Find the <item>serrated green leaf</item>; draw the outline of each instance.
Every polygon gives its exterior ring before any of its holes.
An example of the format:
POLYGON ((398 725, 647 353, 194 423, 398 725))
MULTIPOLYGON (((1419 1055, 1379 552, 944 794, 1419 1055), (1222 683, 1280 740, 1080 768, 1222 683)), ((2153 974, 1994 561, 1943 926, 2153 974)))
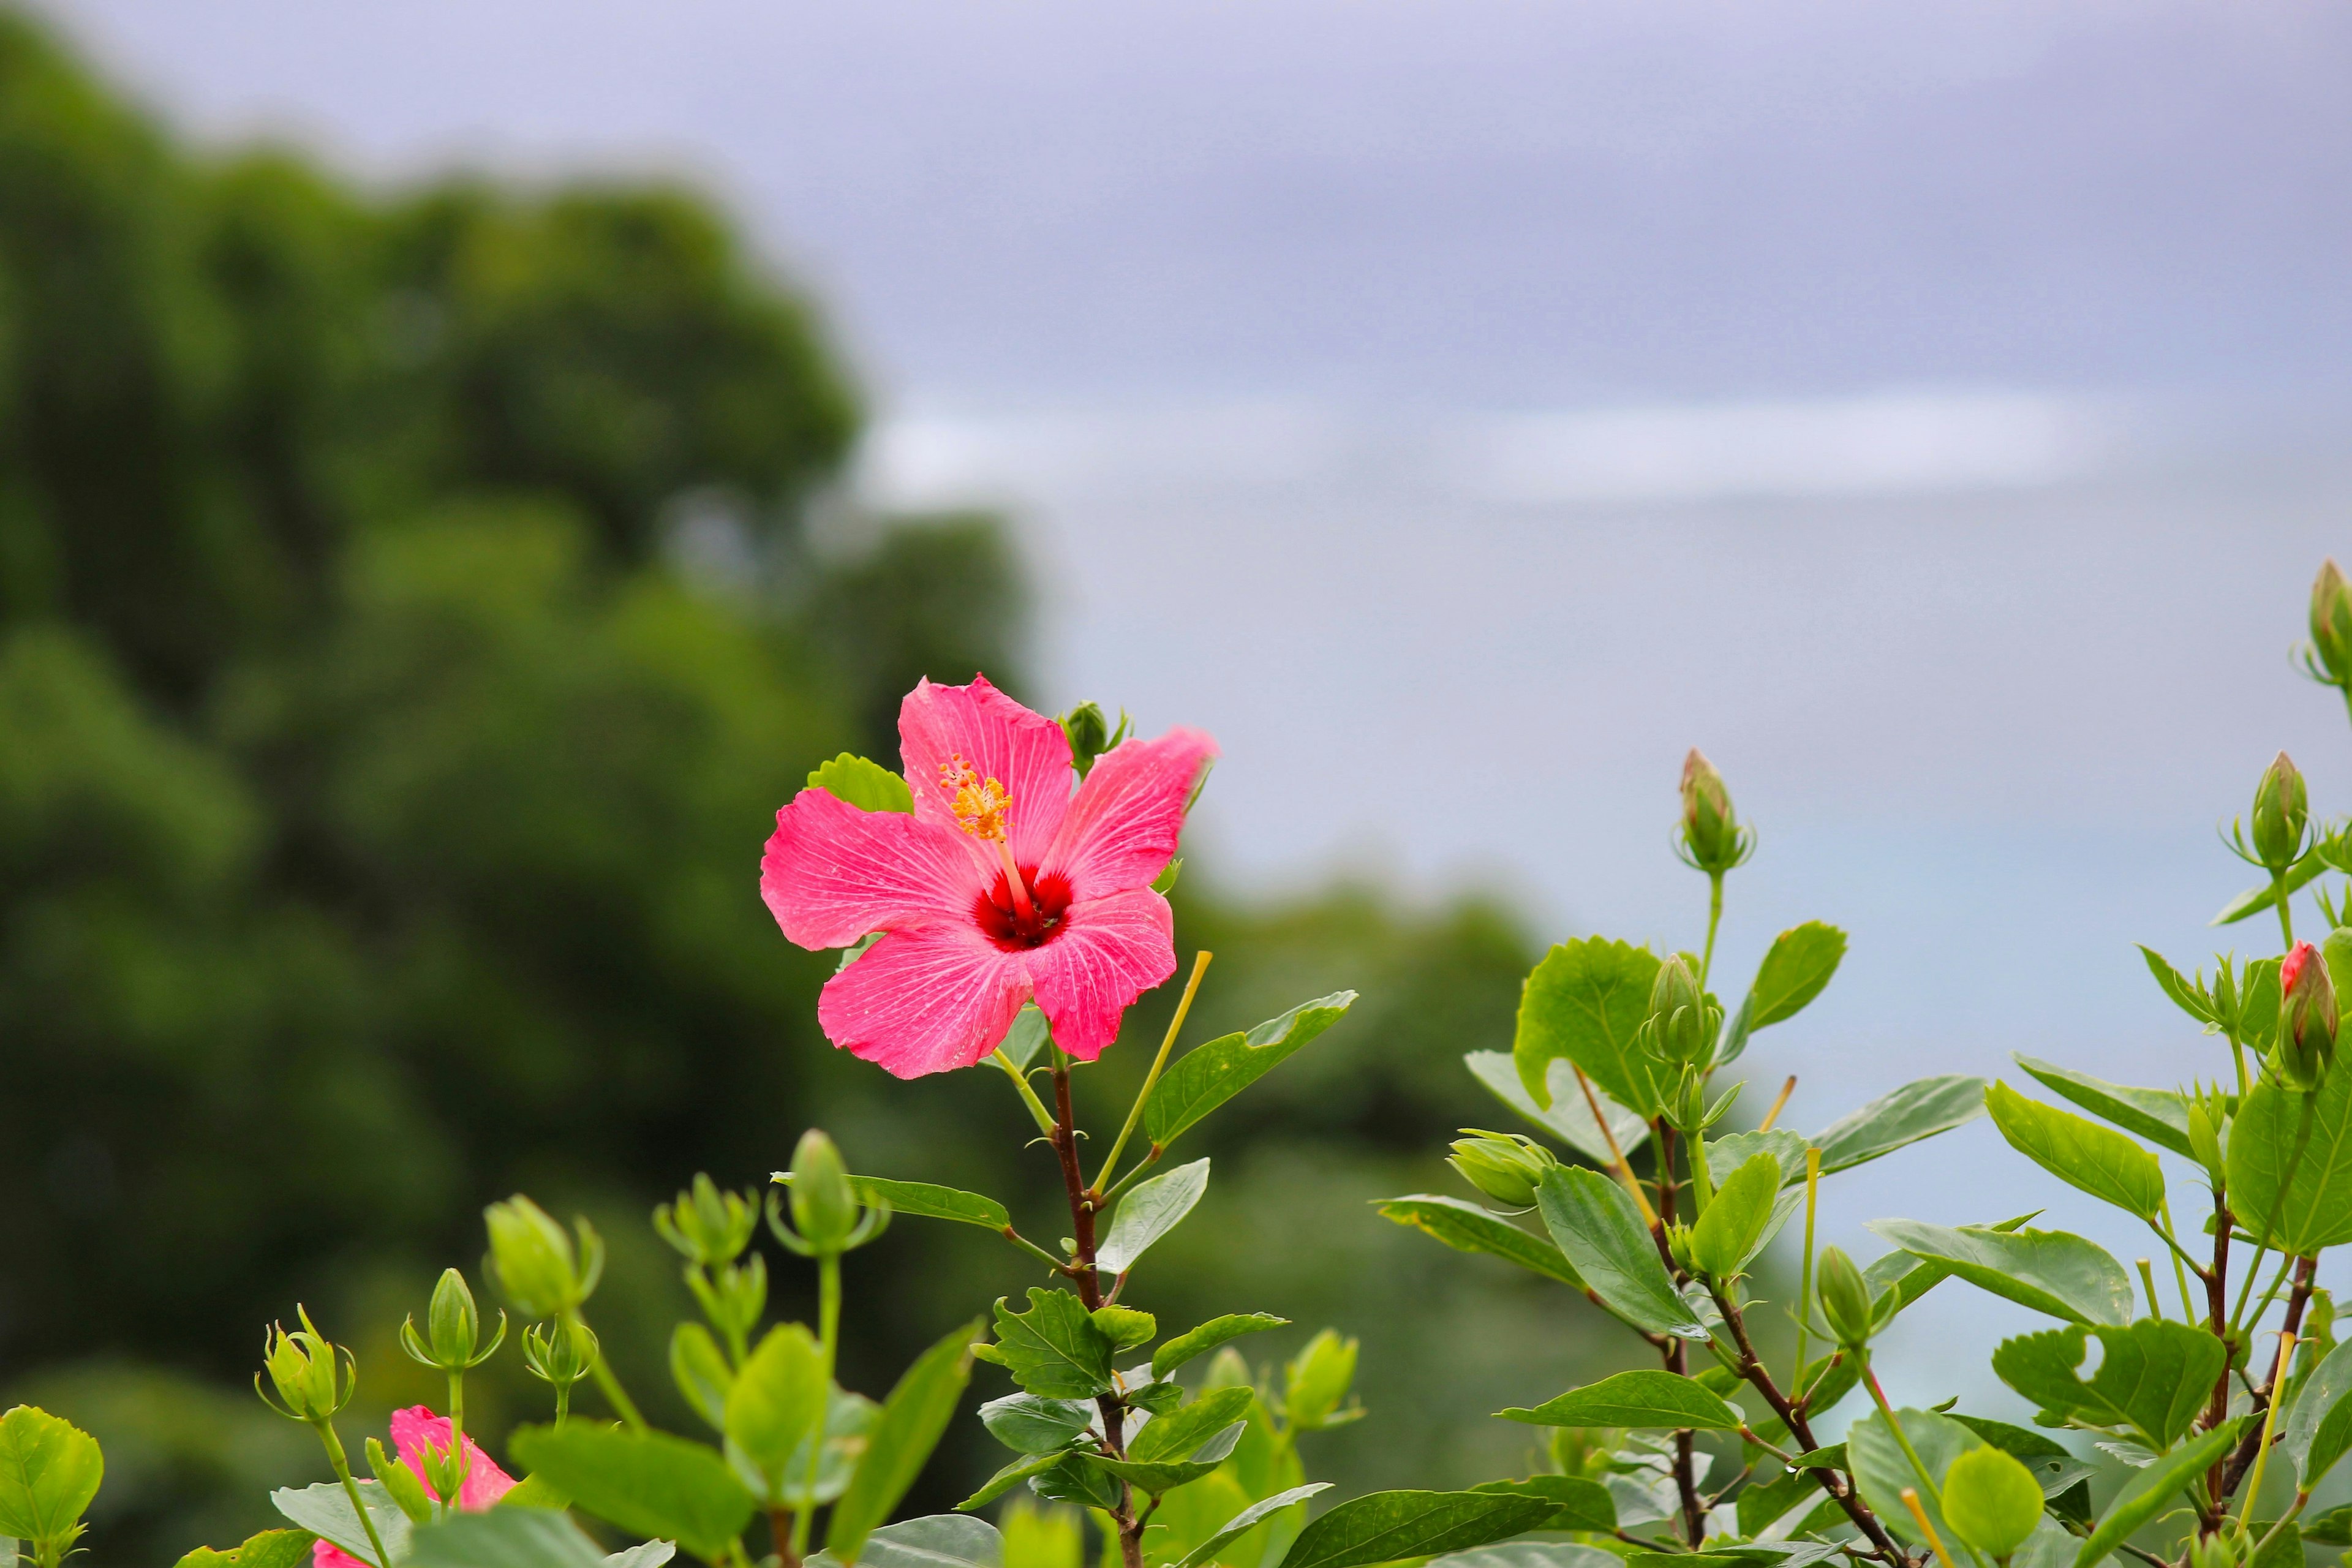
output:
POLYGON ((1687 1376, 1658 1369, 1643 1369, 1622 1373, 1558 1396, 1535 1408, 1511 1408, 1497 1413, 1499 1417, 1546 1426, 1654 1427, 1670 1429, 1737 1430, 1744 1420, 1737 1407, 1687 1376))
POLYGON ((1240 1336, 1289 1325, 1289 1320, 1265 1313, 1220 1315, 1162 1344, 1152 1357, 1151 1370, 1154 1379, 1164 1379, 1192 1359, 1240 1336))
POLYGON ((2237 1438, 2239 1424, 2231 1420, 2189 1441, 2133 1474, 2107 1507, 2105 1515, 2083 1542, 2074 1559, 2074 1568, 2091 1568, 2174 1503, 2174 1497, 2229 1450, 2237 1438))
POLYGON ((2011 1053, 2019 1066, 2043 1085, 2085 1110, 2183 1157, 2194 1157, 2188 1137, 2188 1101, 2177 1092, 2117 1085, 2019 1053, 2011 1053))
POLYGON ((855 1564, 868 1535, 886 1520, 906 1493, 940 1440, 970 1377, 971 1342, 983 1325, 976 1319, 951 1331, 930 1347, 900 1376, 867 1433, 866 1448, 848 1488, 835 1505, 828 1521, 824 1549, 845 1564, 855 1564))
POLYGON ((2000 1081, 1984 1090, 1986 1111, 2011 1146, 2066 1184, 2146 1220, 2154 1221, 2166 1198, 2164 1179, 2157 1158, 2124 1134, 2063 1110, 2024 1097, 2000 1081))
POLYGON ((2256 1083, 2242 1100, 2230 1126, 2226 1155, 2229 1204, 2242 1226, 2255 1236, 2276 1206, 2279 1217, 2268 1242, 2296 1256, 2315 1256, 2322 1248, 2352 1241, 2352 1071, 2330 1071, 2312 1095, 2310 1135, 2299 1162, 2294 1156, 2304 1108, 2304 1096, 2266 1078, 2256 1083), (2292 1166, 2292 1181, 2283 1204, 2279 1201, 2280 1182, 2292 1166))
POLYGON ((1027 1292, 1030 1310, 1014 1313, 1003 1297, 995 1303, 996 1343, 984 1349, 982 1357, 1004 1367, 1026 1392, 1050 1398, 1088 1399, 1109 1391, 1114 1349, 1077 1297, 1068 1292, 1033 1286, 1027 1292))
MULTIPOLYGON (((869 1536, 859 1560, 869 1568, 999 1568, 1004 1560, 1003 1539, 994 1525, 959 1514, 924 1516, 876 1529, 869 1536)), ((828 1549, 805 1558, 807 1568, 843 1568, 842 1561, 828 1549)))
POLYGON ((2070 1233, 2025 1229, 2011 1234, 1983 1227, 1951 1228, 1906 1220, 1872 1221, 1867 1227, 1898 1248, 1933 1261, 1980 1289, 2071 1322, 2120 1326, 2130 1321, 2136 1307, 2135 1284, 2120 1264, 2093 1242, 2070 1233))
POLYGON ((1561 1475, 1540 1475, 1520 1479, 1496 1480, 1471 1487, 1473 1491, 1496 1491, 1544 1499, 1555 1504, 1556 1511, 1538 1528, 1548 1530, 1612 1531, 1618 1526, 1614 1504, 1607 1487, 1589 1479, 1561 1475))
POLYGON ((1127 1273, 1144 1252, 1183 1219, 1204 1194, 1209 1178, 1212 1161, 1206 1157, 1140 1182, 1122 1197, 1096 1253, 1097 1268, 1102 1272, 1115 1275, 1127 1273))
POLYGON ((1964 1125, 1982 1113, 1983 1079, 1964 1075, 1948 1075, 1913 1081, 1863 1107, 1823 1130, 1812 1142, 1822 1150, 1821 1170, 1824 1175, 1857 1166, 1924 1139, 1964 1125))
POLYGON ((734 1449, 761 1479, 764 1497, 780 1503, 796 1452, 806 1465, 806 1446, 827 1411, 830 1385, 819 1345, 805 1326, 793 1322, 770 1329, 735 1375, 722 1408, 722 1428, 734 1449))
POLYGON ((1635 1034, 1647 1017, 1650 992, 1661 962, 1645 948, 1596 937, 1555 945, 1525 981, 1512 1054, 1523 1087, 1539 1108, 1552 1103, 1549 1064, 1566 1058, 1614 1100, 1646 1119, 1657 1116, 1664 1102, 1654 1058, 1636 1049, 1635 1034))
POLYGON ((1175 1568, 1197 1568, 1215 1559, 1220 1550, 1282 1510, 1302 1502, 1329 1489, 1330 1483, 1310 1483, 1290 1488, 1250 1504, 1188 1552, 1177 1564, 1175 1568))
POLYGON ((1991 1362, 1995 1374, 2042 1409, 2089 1426, 2132 1428, 2154 1450, 2161 1451, 2188 1433, 2228 1363, 2222 1342, 2194 1325, 2148 1319, 2122 1327, 2067 1328, 2013 1337, 1997 1346, 1991 1362), (2077 1373, 2094 1332, 2102 1345, 2101 1365, 2086 1383, 2077 1373))
POLYGON ((1613 1137, 1618 1150, 1629 1155, 1648 1138, 1651 1125, 1637 1113, 1614 1101, 1596 1087, 1592 1098, 1608 1120, 1606 1136, 1581 1087, 1575 1082, 1573 1068, 1564 1058, 1553 1060, 1546 1070, 1550 1097, 1549 1107, 1539 1106, 1528 1093, 1510 1054, 1496 1051, 1466 1052, 1464 1060, 1475 1078, 1509 1109, 1567 1143, 1598 1165, 1612 1163, 1609 1138, 1613 1137))
POLYGON ((1160 1078, 1145 1107, 1144 1129, 1154 1146, 1164 1148, 1198 1121, 1291 1056, 1338 1021, 1356 999, 1356 992, 1342 991, 1297 1006, 1243 1034, 1227 1035, 1205 1043, 1176 1060, 1160 1078))
POLYGON ((2299 1491, 2310 1492, 2352 1446, 2352 1341, 2331 1349, 2305 1380, 2286 1421, 2281 1447, 2294 1464, 2299 1491))
POLYGON ((1279 1568, 1351 1568, 1456 1552, 1507 1539, 1534 1528, 1554 1510, 1546 1500, 1496 1493, 1415 1491, 1389 1491, 1368 1494, 1339 1504, 1307 1525, 1283 1559, 1279 1568))
POLYGON ((638 1434, 574 1420, 561 1428, 527 1426, 516 1431, 509 1445, 517 1458, 534 1474, 544 1474, 583 1510, 636 1535, 674 1541, 705 1561, 715 1560, 740 1533, 754 1511, 755 1500, 717 1450, 661 1433, 638 1434))
POLYGON ((1445 1195, 1411 1194, 1382 1202, 1379 1213, 1399 1224, 1413 1226, 1458 1250, 1497 1257, 1580 1289, 1584 1283, 1560 1249, 1549 1239, 1532 1235, 1477 1205, 1445 1195))
POLYGON ((1915 1544, 1926 1543, 1900 1495, 1906 1488, 1916 1489, 1932 1524, 1948 1543, 1953 1535, 1932 1493, 1948 1468, 1960 1453, 1983 1445, 1984 1440, 1961 1424, 1931 1412, 1905 1407, 1895 1412, 1903 1431, 1927 1472, 1924 1486, 1882 1412, 1874 1408, 1849 1426, 1844 1445, 1849 1467, 1865 1502, 1891 1531, 1915 1544))
POLYGON ((97 1440, 70 1423, 34 1406, 19 1405, 0 1416, 0 1533, 36 1542, 69 1544, 70 1534, 98 1490, 103 1473, 103 1457, 97 1440))
POLYGON ((1547 1171, 1538 1185, 1538 1210, 1556 1244, 1583 1281, 1611 1310, 1641 1329, 1696 1341, 1706 1340, 1709 1333, 1668 1276, 1653 1237, 1629 1194, 1614 1181, 1589 1169, 1557 1166, 1547 1171))
POLYGON ((1777 1155, 1768 1151, 1753 1155, 1732 1173, 1717 1191, 1693 1227, 1690 1243, 1690 1258, 1700 1272, 1719 1282, 1738 1275, 1762 1244, 1781 1187, 1782 1167, 1777 1155))
POLYGON ((824 788, 837 798, 867 812, 913 812, 912 794, 905 778, 880 764, 861 756, 845 752, 815 768, 807 777, 808 787, 824 788))

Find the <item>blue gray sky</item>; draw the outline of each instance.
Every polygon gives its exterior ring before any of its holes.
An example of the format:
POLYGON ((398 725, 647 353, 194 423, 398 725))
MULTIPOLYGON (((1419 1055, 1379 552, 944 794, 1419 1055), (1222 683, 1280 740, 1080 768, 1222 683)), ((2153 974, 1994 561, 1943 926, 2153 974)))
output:
MULTIPOLYGON (((2203 918, 2249 879, 2211 836, 2282 745, 2305 763, 2323 807, 2352 808, 2352 734, 2340 702, 2290 673, 2306 584, 2323 554, 2352 552, 2352 12, 2337 5, 2147 1, 1668 4, 1255 0, 1254 4, 508 0, 307 5, 291 0, 50 0, 58 23, 180 125, 219 142, 286 134, 384 182, 462 164, 546 176, 611 168, 682 173, 719 191, 829 307, 878 415, 857 482, 877 502, 1007 506, 1046 584, 1052 690, 1211 728, 1227 750, 1200 824, 1215 875, 1271 890, 1351 869, 1421 898, 1482 884, 1516 897, 1537 929, 1696 942, 1701 887, 1664 849, 1682 749, 1705 745, 1764 833, 1763 855, 1734 880, 1725 961, 1738 973, 1783 924, 1821 916, 1854 932, 1845 976, 1749 1058, 1759 1081, 1799 1071, 1801 1126, 1926 1071, 2000 1071, 2014 1048, 2150 1084, 2220 1071, 2223 1059, 2154 993, 2130 944, 2263 952, 2273 931, 2207 932, 2203 918)), ((1909 1153, 1836 1192, 1828 1233, 1871 1254, 1864 1218, 1990 1219, 2047 1197, 2046 1184, 1979 1127, 1964 1183, 1909 1153)), ((1949 1286, 1898 1340, 1897 1392, 1935 1400, 1981 1376, 1958 1361, 2023 1321, 1949 1286)), ((2148 1243, 2065 1194, 2049 1214, 2136 1257, 2148 1243)))

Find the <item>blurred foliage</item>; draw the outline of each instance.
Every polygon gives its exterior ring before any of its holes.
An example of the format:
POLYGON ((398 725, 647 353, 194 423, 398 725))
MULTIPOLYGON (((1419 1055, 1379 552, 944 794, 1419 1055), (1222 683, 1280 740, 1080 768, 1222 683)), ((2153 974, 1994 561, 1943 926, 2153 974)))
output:
MULTIPOLYGON (((479 1258, 481 1205, 519 1188, 597 1220, 614 1247, 597 1317, 618 1364, 660 1419, 680 1420, 654 1330, 686 1307, 672 1258, 644 1216, 697 1171, 757 1184, 812 1122, 831 1126, 857 1169, 990 1188, 1050 1226, 1056 1184, 1005 1084, 977 1073, 901 1085, 824 1046, 813 1000, 833 961, 786 945, 756 898, 756 860, 772 816, 815 762, 846 747, 894 758, 896 700, 919 675, 1026 686, 1027 581, 1001 525, 984 515, 853 521, 860 549, 816 550, 804 525, 855 441, 858 397, 812 310, 698 197, 674 189, 588 185, 531 193, 470 180, 370 197, 284 152, 200 158, 177 147, 28 24, 0 16, 0 1040, 17 1124, 0 1148, 0 1363, 9 1385, 89 1426, 110 1456, 94 1536, 106 1560, 157 1560, 265 1522, 261 1481, 313 1479, 246 1391, 262 1324, 302 1300, 360 1353, 373 1409, 436 1394, 391 1337, 444 1264, 479 1258)), ((1298 1321, 1258 1354, 1282 1355, 1325 1321, 1361 1337, 1368 1421, 1325 1438, 1309 1463, 1346 1485, 1469 1480, 1515 1463, 1525 1436, 1484 1415, 1527 1394, 1526 1357, 1550 1355, 1567 1382, 1587 1318, 1583 1304, 1394 1230, 1363 1200, 1443 1179, 1434 1152, 1457 1123, 1497 1119, 1458 1065, 1463 1049, 1505 1046, 1529 941, 1490 904, 1414 912, 1362 889, 1252 910, 1194 868, 1179 889, 1180 945, 1220 953, 1188 1038, 1248 1024, 1342 984, 1366 994, 1349 1020, 1197 1139, 1220 1177, 1181 1245, 1186 1296, 1144 1302, 1170 1321, 1236 1303, 1298 1321)), ((908 1221, 853 1261, 845 1380, 872 1388, 956 1318, 1031 1281, 1021 1258, 978 1233, 908 1221)), ((1165 994, 1137 1009, 1127 1043, 1080 1079, 1095 1125, 1116 1121, 1166 1022, 1165 994)), ((949 1502, 992 1463, 975 1428, 956 1430, 910 1506, 949 1502)), ((485 1433, 541 1410, 509 1352, 476 1396, 485 1433)), ((803 1266, 774 1253, 779 1310, 807 1315, 803 1266)))

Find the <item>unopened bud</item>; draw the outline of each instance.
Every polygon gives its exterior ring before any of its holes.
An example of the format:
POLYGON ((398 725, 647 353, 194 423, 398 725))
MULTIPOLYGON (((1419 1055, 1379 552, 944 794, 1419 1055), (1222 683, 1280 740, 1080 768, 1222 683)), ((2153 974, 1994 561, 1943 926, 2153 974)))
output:
MULTIPOLYGON (((2307 942, 2295 943, 2281 965, 2282 1006, 2278 1043, 2273 1058, 2280 1078, 2293 1088, 2306 1091, 2315 1089, 2333 1059, 2338 1025, 2337 1003, 2328 964, 2318 949, 2307 942)), ((2331 933, 2329 943, 2352 942, 2352 931, 2331 933)))
POLYGON ((802 1238, 820 1253, 838 1253, 848 1241, 858 1222, 858 1205, 839 1150, 822 1130, 807 1131, 795 1149, 790 1184, 790 1204, 793 1223, 802 1238))
POLYGON ((2188 1107, 2186 1134, 2191 1147, 2191 1153, 2218 1190, 2226 1178, 2226 1163, 2221 1135, 2221 1127, 2201 1100, 2192 1100, 2188 1107))
POLYGON ((719 1188, 707 1173, 698 1173, 689 1191, 680 1192, 672 1205, 656 1206, 653 1222, 658 1233, 690 1261, 711 1268, 730 1262, 743 1252, 756 1229, 760 1212, 755 1198, 719 1188))
POLYGON ((2240 1538, 2226 1529, 2209 1535, 2202 1535, 2191 1541, 2188 1559, 2189 1568, 2242 1568, 2245 1556, 2240 1538))
POLYGON ((349 1397, 349 1385, 356 1380, 341 1375, 346 1355, 317 1331, 301 1307, 297 1306, 301 1329, 291 1332, 274 1323, 265 1337, 265 1371, 278 1393, 283 1414, 305 1422, 321 1423, 336 1413, 349 1397))
POLYGON ((461 1272, 454 1268, 446 1268, 433 1294, 428 1312, 429 1342, 437 1360, 445 1366, 462 1366, 471 1360, 478 1341, 478 1316, 474 1298, 461 1272))
POLYGON ((1862 1272, 1842 1250, 1832 1246, 1824 1248, 1816 1260, 1817 1292, 1825 1321, 1843 1347, 1857 1350, 1866 1345, 1877 1330, 1873 1296, 1862 1272))
POLYGON ((1462 1131, 1474 1135, 1454 1142, 1448 1163, 1478 1191, 1512 1207, 1526 1208, 1535 1205, 1537 1187, 1546 1171, 1559 1163, 1549 1149, 1532 1140, 1514 1134, 1497 1134, 1465 1128, 1462 1131))
POLYGON ((2332 558, 2325 561, 2313 585, 2309 619, 2314 653, 2320 667, 2336 684, 2352 684, 2352 588, 2332 558))
POLYGON ((1098 704, 1089 701, 1080 704, 1060 716, 1059 721, 1068 742, 1073 766, 1082 778, 1087 773, 1096 759, 1110 747, 1112 742, 1108 724, 1098 704))
POLYGON ((1683 847, 1690 862, 1702 870, 1717 875, 1737 866, 1746 856, 1748 844, 1738 822, 1722 776, 1704 754, 1694 747, 1685 758, 1680 784, 1682 812, 1680 829, 1683 847))
POLYGON ((2308 819, 2307 790, 2304 779, 2287 754, 2281 751, 2260 780, 2253 805, 2251 824, 2253 847, 2259 862, 2275 873, 2286 870, 2300 855, 2308 819))
POLYGON ((581 1228, 585 1258, 575 1253, 572 1237, 531 1200, 519 1194, 506 1202, 491 1205, 484 1211, 490 1241, 489 1266, 500 1291, 519 1310, 531 1317, 561 1318, 575 1310, 593 1290, 602 1262, 601 1249, 583 1220, 581 1228))
POLYGON ((1693 970, 1681 954, 1675 954, 1662 963, 1654 984, 1646 1028, 1650 1030, 1654 1051, 1669 1063, 1701 1066, 1711 1053, 1720 1010, 1708 1007, 1693 970))
POLYGON ((593 1331, 584 1322, 575 1321, 569 1325, 558 1321, 527 1328, 523 1336, 523 1355, 528 1369, 535 1376, 561 1389, 568 1389, 589 1373, 599 1352, 599 1343, 593 1331))

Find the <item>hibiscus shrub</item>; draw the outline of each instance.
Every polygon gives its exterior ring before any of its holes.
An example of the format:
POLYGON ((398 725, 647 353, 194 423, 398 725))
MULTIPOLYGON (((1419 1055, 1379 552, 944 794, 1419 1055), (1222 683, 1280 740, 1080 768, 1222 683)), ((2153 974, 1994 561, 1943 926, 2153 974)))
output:
MULTIPOLYGON (((1199 1204, 1210 1162, 1161 1166, 1185 1131, 1344 1017, 1350 992, 1175 1054, 1210 955, 1199 954, 1139 1095, 1096 1162, 1072 1111, 1071 1076, 1116 1040, 1128 1006, 1178 969, 1166 893, 1182 825, 1215 749, 1192 731, 1133 740, 1090 706, 1048 720, 979 681, 917 688, 901 708, 902 773, 854 755, 826 763, 777 817, 761 891, 788 939, 843 955, 819 1006, 830 1039, 901 1078, 986 1064, 1020 1098, 1063 1179, 1070 1234, 1046 1247, 988 1194, 853 1173, 823 1131, 808 1132, 764 1199, 697 1181, 654 1215, 703 1314, 673 1334, 671 1373, 716 1442, 652 1431, 606 1363, 587 1318, 604 1246, 583 1220, 569 1230, 520 1195, 488 1210, 490 1281, 529 1326, 512 1339, 553 1397, 553 1420, 509 1435, 516 1479, 465 1430, 465 1378, 509 1340, 450 1268, 402 1344, 447 1378, 447 1412, 401 1410, 358 1474, 335 1425, 355 1385, 354 1360, 310 1322, 268 1335, 262 1396, 319 1434, 336 1479, 273 1495, 291 1526, 184 1559, 181 1568, 650 1568, 682 1551, 712 1564, 786 1568, 1079 1568, 1087 1517, 1121 1568, 1797 1568, 1841 1557, 1906 1568, 2093 1568, 2117 1553, 2161 1568, 2293 1568, 2306 1545, 2352 1545, 2352 1508, 2310 1509, 2352 1438, 2352 1358, 2316 1274, 2322 1249, 2352 1240, 2352 1074, 2336 1068, 2339 991, 2352 984, 2352 895, 2320 879, 2352 868, 2352 825, 2315 822, 2294 764, 2278 757, 2231 843, 2266 879, 2223 909, 2217 924, 2274 915, 2284 952, 2189 973, 2147 953, 2164 994, 2231 1047, 2227 1077, 2171 1089, 2122 1086, 2021 1056, 2021 1074, 2067 1106, 1965 1075, 1916 1081, 1807 1135, 1781 1124, 1793 1078, 1755 1128, 1721 1131, 1742 1093, 1715 1083, 1757 1032, 1795 1017, 1834 977, 1846 939, 1818 921, 1780 933, 1735 1008, 1709 991, 1727 879, 1756 850, 1718 773, 1695 751, 1684 771, 1676 850, 1708 883, 1700 949, 1667 954, 1596 936, 1555 946, 1527 979, 1512 1051, 1472 1051, 1472 1075, 1543 1137, 1465 1130, 1448 1163, 1486 1202, 1421 1193, 1381 1204, 1387 1218, 1555 1280, 1630 1330, 1647 1363, 1497 1416, 1543 1430, 1535 1473, 1458 1490, 1374 1492, 1309 1518, 1298 1437, 1350 1419, 1355 1343, 1326 1330, 1275 1378, 1253 1372, 1234 1343, 1284 1321, 1242 1310, 1169 1335, 1126 1296, 1139 1261, 1199 1204), (2169 1312, 2157 1268, 2021 1216, 1958 1228, 1891 1219, 1870 1226, 1892 1249, 1864 1268, 1814 1238, 1820 1182, 1987 1114, 2019 1154, 2149 1228, 2179 1300, 2169 1312), (1042 1283, 944 1333, 877 1403, 836 1384, 844 1258, 899 1215, 985 1227, 1040 1270, 1042 1283), (1953 1409, 1893 1408, 1871 1369, 1872 1344, 1902 1311, 1949 1279, 2053 1320, 1998 1346, 1991 1371, 2035 1408, 2037 1431, 1953 1409), (961 1403, 979 1359, 1015 1385, 978 1412, 1011 1458, 954 1513, 888 1522, 961 1403), (817 1273, 818 1323, 763 1326, 768 1275, 752 1240, 763 1219, 817 1273), (1758 1259, 1786 1226, 1801 1235, 1791 1352, 1751 1326, 1758 1259), (2160 1153, 2210 1194, 2207 1235, 2181 1236, 2160 1153), (2110 1496, 2105 1477, 2050 1431, 2084 1432, 2129 1468, 2110 1496), (2333 931, 2317 945, 2294 938, 2294 899, 2308 889, 2333 931), (608 1555, 572 1510, 641 1542, 608 1555), (1855 1399, 1839 1443, 1819 1430, 1855 1399), (572 1412, 583 1382, 604 1410, 572 1412)), ((0 1526, 43 1568, 72 1551, 103 1467, 96 1444, 64 1420, 22 1405, 0 1418, 0 1526)), ((2352 593, 2330 563, 2314 591, 2308 670, 2352 698, 2352 593)))

